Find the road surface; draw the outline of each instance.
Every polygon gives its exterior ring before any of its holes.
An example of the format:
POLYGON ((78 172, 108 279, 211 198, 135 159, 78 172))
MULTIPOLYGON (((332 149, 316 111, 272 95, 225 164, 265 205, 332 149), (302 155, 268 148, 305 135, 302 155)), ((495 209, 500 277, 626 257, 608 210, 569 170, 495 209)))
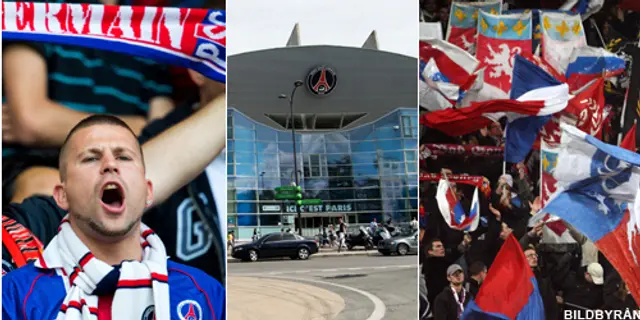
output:
POLYGON ((228 320, 315 319, 355 320, 402 319, 417 319, 417 269, 418 259, 416 255, 403 257, 393 256, 387 257, 371 253, 371 255, 315 258, 304 261, 286 260, 269 260, 252 263, 228 263, 228 320))

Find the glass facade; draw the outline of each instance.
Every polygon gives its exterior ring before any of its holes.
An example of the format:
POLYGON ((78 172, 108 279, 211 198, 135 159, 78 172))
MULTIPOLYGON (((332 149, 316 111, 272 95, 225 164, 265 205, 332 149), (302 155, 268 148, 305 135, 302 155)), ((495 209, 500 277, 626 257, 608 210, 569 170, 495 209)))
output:
MULTIPOLYGON (((311 132, 296 133, 298 175, 305 199, 322 199, 322 205, 301 205, 303 230, 316 234, 320 226, 335 222, 338 216, 347 218, 350 224, 368 224, 373 218, 405 222, 417 215, 418 201, 418 166, 417 162, 418 126, 417 112, 415 108, 399 108, 373 122, 350 130, 317 133, 311 132)), ((234 230, 238 239, 249 239, 256 227, 262 235, 284 228, 295 229, 296 209, 294 202, 275 200, 275 187, 290 186, 295 179, 293 153, 292 132, 269 127, 252 120, 236 109, 230 108, 228 112, 227 154, 228 192, 228 229, 234 230)))

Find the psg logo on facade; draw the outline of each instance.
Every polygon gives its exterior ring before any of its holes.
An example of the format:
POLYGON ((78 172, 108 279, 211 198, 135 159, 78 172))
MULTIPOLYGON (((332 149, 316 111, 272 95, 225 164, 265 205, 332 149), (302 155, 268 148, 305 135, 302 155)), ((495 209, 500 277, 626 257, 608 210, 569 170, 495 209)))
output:
POLYGON ((307 77, 307 86, 309 90, 313 93, 317 95, 322 96, 329 94, 335 88, 337 81, 337 77, 335 72, 331 68, 324 66, 320 66, 315 68, 310 71, 307 77))

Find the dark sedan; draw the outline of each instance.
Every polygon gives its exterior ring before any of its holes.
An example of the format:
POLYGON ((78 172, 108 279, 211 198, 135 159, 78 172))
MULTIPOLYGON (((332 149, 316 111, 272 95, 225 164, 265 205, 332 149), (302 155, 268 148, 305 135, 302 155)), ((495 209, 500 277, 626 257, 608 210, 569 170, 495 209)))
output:
POLYGON ((256 261, 259 259, 281 257, 289 257, 293 259, 307 260, 312 254, 318 253, 318 245, 316 241, 305 239, 297 235, 289 233, 278 233, 267 234, 254 242, 238 245, 233 248, 232 257, 246 261, 256 261))

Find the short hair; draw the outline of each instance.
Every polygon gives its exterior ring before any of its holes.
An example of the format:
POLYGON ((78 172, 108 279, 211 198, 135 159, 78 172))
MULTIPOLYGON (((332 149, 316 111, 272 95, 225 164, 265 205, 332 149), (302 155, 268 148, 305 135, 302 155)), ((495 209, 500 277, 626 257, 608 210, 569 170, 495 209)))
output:
MULTIPOLYGON (((71 129, 64 141, 60 149, 58 162, 61 181, 64 181, 66 174, 66 167, 64 159, 66 152, 68 143, 72 137, 78 130, 98 125, 111 125, 126 128, 138 142, 137 136, 129 126, 124 121, 117 117, 110 115, 92 115, 82 120, 71 129)), ((137 142, 142 161, 144 168, 144 157, 141 145, 137 142)))
POLYGON ((531 244, 529 244, 525 247, 524 248, 523 252, 525 252, 529 250, 531 250, 536 251, 537 254, 537 251, 535 246, 531 244))
POLYGON ((434 249, 433 247, 435 242, 439 242, 443 243, 442 242, 441 240, 437 238, 434 238, 429 241, 429 247, 428 249, 429 251, 434 249))
POLYGON ((481 261, 475 261, 470 265, 469 270, 470 275, 474 276, 479 274, 487 269, 486 265, 481 261))

